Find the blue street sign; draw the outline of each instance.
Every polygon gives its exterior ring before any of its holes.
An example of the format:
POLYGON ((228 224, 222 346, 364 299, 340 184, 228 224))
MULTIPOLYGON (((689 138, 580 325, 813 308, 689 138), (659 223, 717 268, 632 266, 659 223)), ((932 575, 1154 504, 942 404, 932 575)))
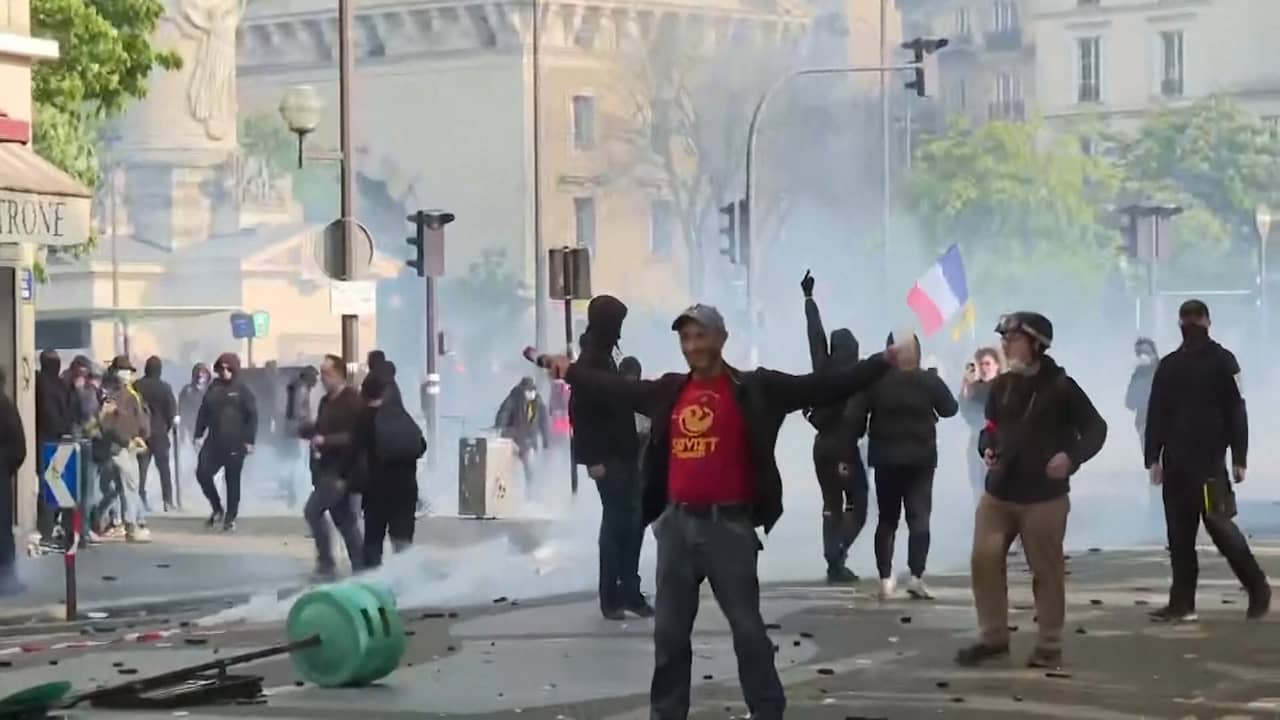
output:
POLYGON ((32 270, 28 268, 22 268, 20 275, 20 295, 22 301, 32 301, 34 298, 34 290, 35 284, 32 270))
POLYGON ((254 337, 254 321, 253 316, 247 313, 239 312, 230 314, 231 331, 234 339, 244 339, 254 337))
POLYGON ((68 442, 46 442, 41 445, 41 456, 43 471, 40 479, 41 491, 46 501, 52 506, 61 509, 76 508, 77 485, 80 456, 79 444, 73 441, 68 442))

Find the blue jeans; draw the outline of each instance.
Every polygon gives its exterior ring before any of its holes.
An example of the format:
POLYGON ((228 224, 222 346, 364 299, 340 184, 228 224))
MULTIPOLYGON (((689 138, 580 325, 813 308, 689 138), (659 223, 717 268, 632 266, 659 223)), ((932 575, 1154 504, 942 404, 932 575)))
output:
POLYGON ((122 449, 117 451, 110 460, 101 464, 99 470, 102 480, 103 496, 93 512, 95 525, 111 510, 113 505, 118 501, 120 505, 121 520, 125 526, 143 526, 146 522, 145 508, 140 497, 140 477, 136 455, 122 449))
POLYGON ((354 571, 362 568, 362 538, 355 495, 349 492, 345 482, 339 476, 317 473, 313 481, 314 487, 304 507, 304 517, 314 538, 317 554, 317 571, 331 574, 335 568, 331 537, 327 525, 324 521, 324 513, 328 513, 344 542, 354 571))

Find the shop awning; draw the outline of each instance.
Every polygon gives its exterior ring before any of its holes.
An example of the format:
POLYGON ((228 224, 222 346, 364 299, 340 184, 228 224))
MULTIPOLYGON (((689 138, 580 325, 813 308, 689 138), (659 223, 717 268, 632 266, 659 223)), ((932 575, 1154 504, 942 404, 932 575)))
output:
POLYGON ((69 175, 39 156, 28 145, 0 142, 0 243, 31 243, 55 247, 81 244, 87 241, 90 231, 91 191, 69 175))
POLYGON ((122 319, 129 320, 180 319, 241 312, 241 308, 230 306, 152 306, 137 308, 71 308, 42 310, 37 308, 36 319, 40 321, 49 320, 107 320, 122 319))

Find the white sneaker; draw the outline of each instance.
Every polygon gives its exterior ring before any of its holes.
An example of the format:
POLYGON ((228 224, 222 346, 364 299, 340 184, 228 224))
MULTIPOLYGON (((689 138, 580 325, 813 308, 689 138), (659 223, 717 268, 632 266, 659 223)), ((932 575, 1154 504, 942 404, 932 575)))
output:
POLYGON ((896 589, 896 581, 892 578, 885 579, 881 579, 878 596, 880 600, 886 600, 890 599, 894 596, 896 589))
POLYGON ((906 592, 912 599, 921 600, 931 600, 935 598, 932 595, 921 577, 912 577, 907 587, 906 592))
POLYGON ((149 529, 145 527, 138 527, 126 531, 126 538, 128 543, 150 543, 152 539, 149 529))

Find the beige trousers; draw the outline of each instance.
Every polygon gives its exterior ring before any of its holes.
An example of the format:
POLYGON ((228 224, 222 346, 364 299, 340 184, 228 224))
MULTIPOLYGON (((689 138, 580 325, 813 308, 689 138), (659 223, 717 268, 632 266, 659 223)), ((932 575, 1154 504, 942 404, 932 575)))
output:
POLYGON ((1067 496, 1041 503, 1025 504, 1006 502, 984 493, 977 506, 971 562, 971 578, 982 643, 996 646, 1009 643, 1007 564, 1008 551, 1015 537, 1021 537, 1024 551, 1032 572, 1034 601, 1039 626, 1038 647, 1050 650, 1061 650, 1065 611, 1064 539, 1070 502, 1067 496))

